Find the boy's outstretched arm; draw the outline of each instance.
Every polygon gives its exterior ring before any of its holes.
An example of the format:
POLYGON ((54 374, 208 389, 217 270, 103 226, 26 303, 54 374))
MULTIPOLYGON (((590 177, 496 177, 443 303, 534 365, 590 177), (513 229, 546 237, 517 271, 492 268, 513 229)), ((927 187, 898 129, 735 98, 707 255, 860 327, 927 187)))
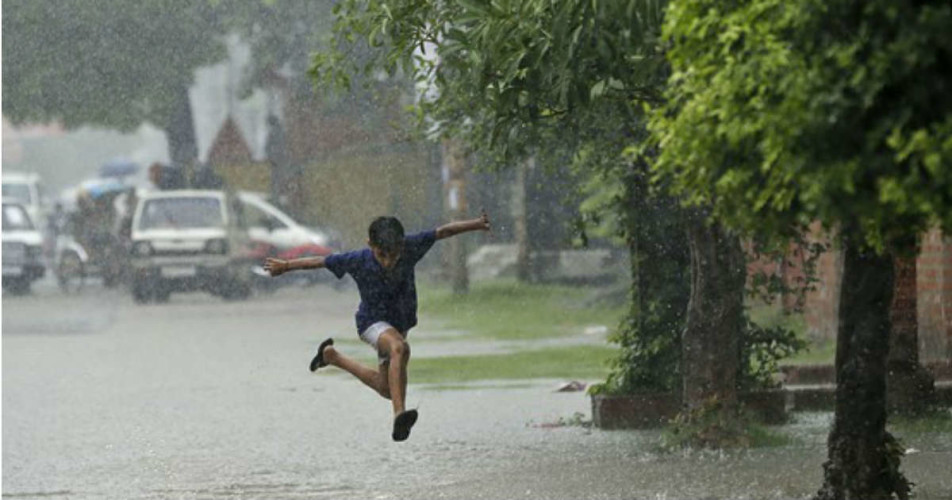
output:
POLYGON ((442 239, 462 233, 467 232, 480 230, 487 231, 491 231, 491 225, 488 217, 486 213, 482 212, 481 216, 477 218, 469 220, 451 222, 441 226, 436 229, 436 239, 442 239))
POLYGON ((267 258, 264 267, 265 270, 270 273, 272 277, 278 276, 288 271, 306 269, 320 269, 325 267, 325 257, 321 256, 315 256, 289 260, 285 260, 273 258, 267 258))

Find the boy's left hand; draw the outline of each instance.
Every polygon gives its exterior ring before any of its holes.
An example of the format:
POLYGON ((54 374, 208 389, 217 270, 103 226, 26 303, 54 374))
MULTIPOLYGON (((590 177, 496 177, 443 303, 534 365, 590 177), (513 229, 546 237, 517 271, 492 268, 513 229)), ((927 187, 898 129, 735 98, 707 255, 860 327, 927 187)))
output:
POLYGON ((269 272, 272 277, 278 276, 284 273, 288 270, 288 262, 285 260, 273 258, 267 258, 264 267, 263 265, 265 271, 269 272))
POLYGON ((477 220, 479 224, 478 229, 491 232, 491 224, 488 216, 485 210, 482 210, 480 216, 477 220))

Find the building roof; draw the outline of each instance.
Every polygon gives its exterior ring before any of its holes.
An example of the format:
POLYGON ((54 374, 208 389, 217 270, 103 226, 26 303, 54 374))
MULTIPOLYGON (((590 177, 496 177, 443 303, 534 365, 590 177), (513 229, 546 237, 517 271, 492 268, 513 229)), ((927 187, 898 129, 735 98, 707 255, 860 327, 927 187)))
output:
POLYGON ((253 163, 253 157, 251 151, 240 130, 231 115, 226 117, 211 146, 208 157, 208 164, 213 166, 222 165, 247 165, 253 163))

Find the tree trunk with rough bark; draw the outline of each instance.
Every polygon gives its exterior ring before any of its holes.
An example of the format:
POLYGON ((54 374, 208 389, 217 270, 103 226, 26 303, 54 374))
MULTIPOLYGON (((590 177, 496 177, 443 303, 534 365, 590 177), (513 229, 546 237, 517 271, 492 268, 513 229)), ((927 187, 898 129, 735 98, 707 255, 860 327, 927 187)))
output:
POLYGON ((909 485, 898 469, 902 453, 893 437, 886 432, 886 365, 889 347, 890 317, 894 281, 893 258, 889 255, 878 255, 848 240, 845 245, 835 364, 837 382, 834 423, 828 438, 828 459, 824 466, 824 483, 815 498, 819 500, 887 500, 898 496, 901 500, 908 497, 909 485))
POLYGON ((716 400, 724 412, 737 410, 737 375, 739 364, 739 345, 743 319, 743 298, 746 275, 745 257, 738 237, 717 224, 709 224, 701 214, 696 214, 689 223, 688 236, 691 255, 691 291, 685 328, 682 335, 682 359, 683 401, 688 410, 694 410, 716 400))
POLYGON ((680 359, 680 336, 683 330, 690 293, 690 261, 683 209, 675 198, 652 192, 646 163, 630 164, 630 170, 623 179, 622 216, 629 253, 630 278, 629 310, 621 324, 615 338, 621 348, 621 363, 609 378, 615 389, 622 393, 680 391, 681 378, 680 359))

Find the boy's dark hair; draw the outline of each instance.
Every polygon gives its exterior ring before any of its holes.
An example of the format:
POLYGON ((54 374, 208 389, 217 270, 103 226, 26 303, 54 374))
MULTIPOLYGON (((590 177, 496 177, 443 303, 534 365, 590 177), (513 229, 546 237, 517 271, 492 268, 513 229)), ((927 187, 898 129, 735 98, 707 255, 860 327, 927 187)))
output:
POLYGON ((404 228, 397 218, 390 216, 380 216, 373 220, 368 229, 370 245, 377 247, 387 252, 399 250, 403 244, 405 233, 404 228))

